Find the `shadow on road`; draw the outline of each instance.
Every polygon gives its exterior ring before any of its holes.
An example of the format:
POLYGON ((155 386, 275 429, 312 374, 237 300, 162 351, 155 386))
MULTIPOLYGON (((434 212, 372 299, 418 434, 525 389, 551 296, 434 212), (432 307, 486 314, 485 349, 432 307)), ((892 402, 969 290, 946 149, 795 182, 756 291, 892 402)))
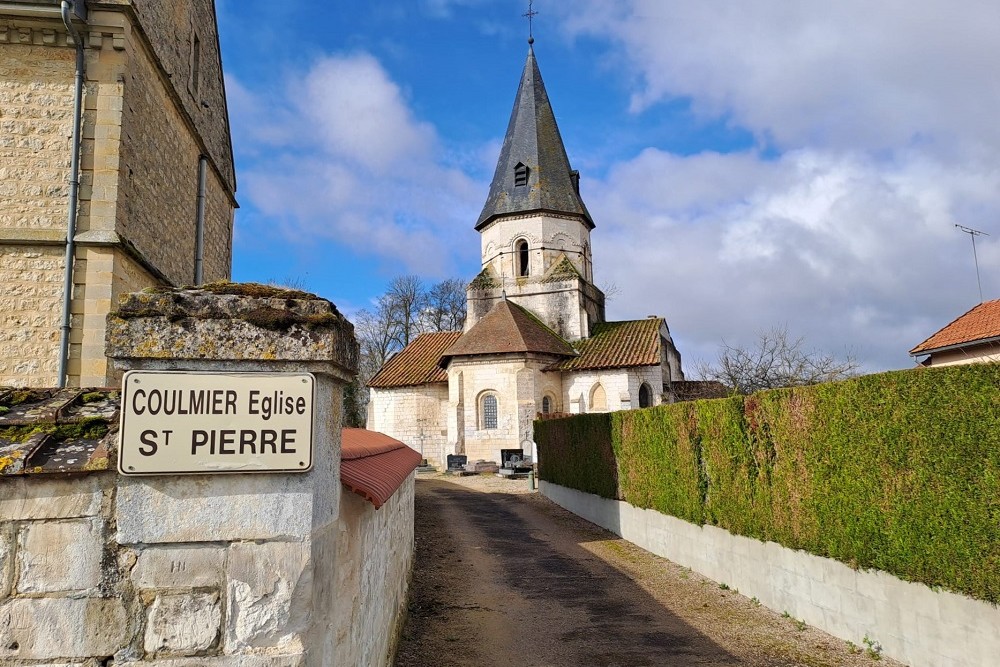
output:
POLYGON ((433 665, 590 666, 733 665, 739 661, 664 607, 628 577, 581 547, 579 543, 616 538, 610 533, 546 506, 538 496, 481 493, 439 480, 420 480, 417 484, 415 528, 417 549, 407 622, 397 656, 396 667, 420 667, 433 665))

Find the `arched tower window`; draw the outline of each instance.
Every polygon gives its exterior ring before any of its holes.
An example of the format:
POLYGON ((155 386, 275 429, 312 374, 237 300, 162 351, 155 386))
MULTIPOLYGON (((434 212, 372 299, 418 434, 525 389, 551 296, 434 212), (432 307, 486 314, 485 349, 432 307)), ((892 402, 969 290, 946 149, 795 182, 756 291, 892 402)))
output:
POLYGON ((639 389, 639 408, 651 407, 652 403, 652 393, 648 384, 644 382, 641 385, 639 389))
POLYGON ((517 242, 515 246, 516 250, 517 265, 518 271, 518 276, 524 277, 529 275, 529 252, 527 240, 522 239, 517 242))
POLYGON ((488 393, 483 395, 480 401, 480 425, 481 429, 496 429, 498 426, 498 403, 496 394, 488 393))
POLYGON ((590 402, 591 406, 591 411, 607 411, 607 406, 606 391, 600 383, 594 385, 591 391, 591 398, 590 402))
POLYGON ((527 166, 520 162, 518 162, 514 168, 514 183, 515 187, 519 187, 526 186, 528 182, 528 176, 529 170, 527 166))

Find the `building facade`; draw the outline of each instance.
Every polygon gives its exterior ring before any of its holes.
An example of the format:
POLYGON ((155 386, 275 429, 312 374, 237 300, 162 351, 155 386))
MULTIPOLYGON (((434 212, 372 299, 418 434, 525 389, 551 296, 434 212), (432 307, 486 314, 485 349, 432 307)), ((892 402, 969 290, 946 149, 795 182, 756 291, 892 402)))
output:
POLYGON ((116 0, 102 1, 10 0, 0 4, 0 207, 0 385, 35 386, 102 386, 115 381, 104 355, 105 317, 119 294, 159 285, 183 285, 229 278, 236 184, 213 0, 116 0), (74 132, 75 109, 80 108, 79 133, 74 132), (75 84, 82 60, 80 92, 75 84), (74 154, 79 168, 74 176, 74 154))
POLYGON ((1000 300, 991 300, 980 303, 935 333, 930 337, 909 351, 916 362, 925 366, 940 366, 976 363, 1000 362, 1000 300))
POLYGON ((533 422, 539 414, 598 412, 645 407, 674 400, 672 384, 684 379, 679 355, 663 317, 607 323, 604 294, 594 283, 590 235, 596 226, 581 196, 579 173, 571 168, 533 51, 530 47, 487 201, 475 227, 480 234, 482 271, 470 282, 467 292, 468 311, 464 332, 424 334, 389 361, 371 381, 368 427, 407 442, 432 462, 441 466, 449 454, 464 454, 471 460, 502 461, 505 449, 533 456, 533 422))

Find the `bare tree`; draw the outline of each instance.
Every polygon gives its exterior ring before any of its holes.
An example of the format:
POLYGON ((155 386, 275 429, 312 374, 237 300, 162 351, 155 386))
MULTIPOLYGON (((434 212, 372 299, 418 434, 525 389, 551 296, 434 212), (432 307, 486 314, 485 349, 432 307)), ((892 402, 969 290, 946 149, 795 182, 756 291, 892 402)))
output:
POLYGON ((398 342, 401 337, 398 318, 391 298, 387 295, 381 295, 372 310, 365 309, 358 312, 355 318, 355 334, 358 340, 360 349, 360 375, 365 384, 400 346, 398 342))
POLYGON ((848 378, 857 374, 859 364, 851 354, 842 359, 827 353, 804 349, 804 338, 791 339, 786 327, 776 327, 758 333, 756 342, 750 346, 731 345, 723 341, 717 361, 713 363, 699 362, 696 369, 702 379, 718 381, 734 389, 737 393, 749 394, 760 390, 781 387, 809 385, 848 378))
POLYGON ((407 346, 410 342, 420 331, 420 317, 426 301, 426 294, 422 283, 416 275, 395 277, 390 283, 387 291, 383 298, 388 298, 394 316, 396 341, 402 347, 407 346))
POLYGON ((460 331, 463 327, 466 315, 466 301, 465 282, 458 279, 447 279, 432 286, 426 295, 422 322, 422 331, 433 332, 460 331))

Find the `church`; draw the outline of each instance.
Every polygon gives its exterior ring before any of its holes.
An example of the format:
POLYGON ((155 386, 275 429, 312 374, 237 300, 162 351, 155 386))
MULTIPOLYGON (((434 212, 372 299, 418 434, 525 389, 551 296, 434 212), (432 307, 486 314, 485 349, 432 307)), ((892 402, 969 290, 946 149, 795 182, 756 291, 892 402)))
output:
POLYGON ((368 428, 391 435, 418 450, 431 464, 441 466, 449 453, 500 463, 504 453, 517 449, 522 456, 533 456, 533 421, 541 415, 599 412, 646 407, 675 400, 673 383, 683 381, 682 362, 663 317, 611 322, 605 319, 605 294, 594 284, 591 235, 596 226, 581 196, 579 171, 572 170, 529 39, 529 50, 488 197, 474 228, 480 233, 482 270, 467 287, 467 317, 463 331, 423 334, 389 360, 370 382, 368 428))

